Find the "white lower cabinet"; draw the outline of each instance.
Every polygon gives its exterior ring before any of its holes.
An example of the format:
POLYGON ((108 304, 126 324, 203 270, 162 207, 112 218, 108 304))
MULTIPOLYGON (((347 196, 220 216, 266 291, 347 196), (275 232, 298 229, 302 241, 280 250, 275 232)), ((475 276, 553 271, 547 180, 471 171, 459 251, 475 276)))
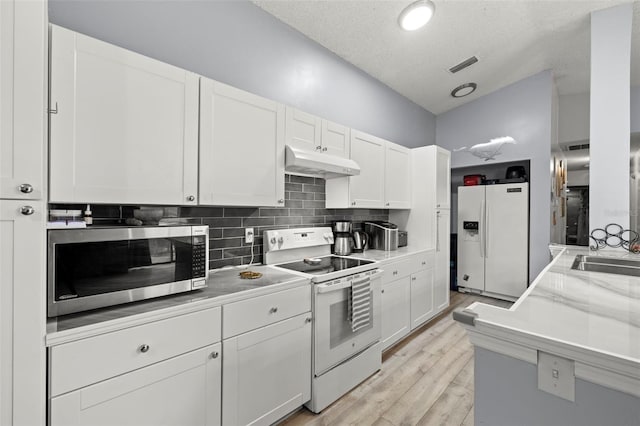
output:
POLYGON ((433 268, 413 273, 411 279, 411 330, 421 325, 433 316, 434 312, 433 286, 434 280, 434 273, 433 268))
POLYGON ((51 426, 74 426, 101 425, 138 426, 179 425, 184 426, 219 425, 221 420, 221 344, 217 343, 137 370, 50 399, 51 426))
POLYGON ((269 425, 301 406, 310 399, 311 385, 311 313, 307 312, 300 315, 223 340, 223 380, 222 425, 269 425))
POLYGON ((382 335, 382 349, 384 350, 391 346, 409 333, 411 329, 410 307, 411 299, 411 281, 409 275, 391 282, 383 284, 381 301, 382 311, 381 331, 382 335))
POLYGON ((434 308, 438 313, 449 306, 450 272, 450 214, 449 210, 438 210, 436 213, 436 241, 435 264, 434 297, 434 308))

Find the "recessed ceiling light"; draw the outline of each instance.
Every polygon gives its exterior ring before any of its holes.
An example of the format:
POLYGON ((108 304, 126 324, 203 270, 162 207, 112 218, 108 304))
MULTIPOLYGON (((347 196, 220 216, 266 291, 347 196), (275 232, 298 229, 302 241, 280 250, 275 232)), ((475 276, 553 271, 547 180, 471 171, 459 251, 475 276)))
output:
POLYGON ((420 0, 411 4, 404 9, 399 16, 398 21, 401 28, 407 31, 414 31, 426 25, 432 17, 435 11, 435 4, 430 0, 420 0))
POLYGON ((472 93, 476 90, 477 86, 477 84, 472 82, 470 83, 465 83, 459 86, 452 90, 451 95, 452 97, 457 98, 463 97, 468 95, 472 93))

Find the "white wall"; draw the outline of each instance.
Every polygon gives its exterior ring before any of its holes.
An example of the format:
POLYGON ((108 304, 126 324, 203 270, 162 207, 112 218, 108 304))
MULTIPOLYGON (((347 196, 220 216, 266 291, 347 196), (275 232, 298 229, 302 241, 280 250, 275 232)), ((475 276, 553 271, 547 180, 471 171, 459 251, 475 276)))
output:
POLYGON ((630 84, 631 40, 633 5, 630 3, 591 13, 591 69, 590 132, 590 194, 589 225, 590 229, 606 227, 610 223, 620 224, 625 230, 629 225, 629 208, 630 119, 630 84))
POLYGON ((438 116, 436 120, 436 144, 452 151, 452 168, 485 164, 483 160, 464 152, 453 152, 457 148, 482 143, 499 136, 512 136, 519 143, 505 146, 501 155, 496 158, 500 162, 530 159, 530 278, 534 279, 549 261, 548 245, 550 241, 550 184, 549 175, 552 129, 552 90, 553 80, 551 71, 545 71, 535 75, 438 116))
POLYGON ((563 95, 559 97, 559 142, 589 141, 590 93, 587 93, 563 95))
POLYGON ((211 78, 392 141, 410 147, 435 144, 435 116, 261 9, 246 0, 165 0, 86 0, 49 0, 49 17, 51 22, 102 40, 181 67, 211 78))
POLYGON ((584 170, 568 171, 568 186, 589 186, 589 169, 584 170))

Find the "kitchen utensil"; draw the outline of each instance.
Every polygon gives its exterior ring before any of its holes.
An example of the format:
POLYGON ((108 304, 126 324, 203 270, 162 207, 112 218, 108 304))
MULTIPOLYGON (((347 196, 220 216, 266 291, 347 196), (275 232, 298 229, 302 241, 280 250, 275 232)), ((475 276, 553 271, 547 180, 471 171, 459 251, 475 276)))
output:
POLYGON ((367 245, 368 241, 368 236, 365 232, 361 231, 354 231, 352 235, 353 235, 353 252, 359 252, 357 253, 363 252, 367 245))
POLYGON ((484 175, 478 174, 474 174, 472 175, 465 175, 463 178, 464 187, 465 186, 480 185, 484 183, 486 176, 484 175))
POLYGON ((527 176, 526 175, 524 166, 511 166, 507 168, 505 179, 509 179, 523 178, 527 176))
POLYGON ((352 229, 352 222, 350 221, 335 221, 333 224, 333 232, 336 233, 351 233, 352 229))
POLYGON ((334 234, 334 246, 333 248, 336 255, 346 256, 351 254, 353 241, 351 234, 346 232, 338 232, 334 234))

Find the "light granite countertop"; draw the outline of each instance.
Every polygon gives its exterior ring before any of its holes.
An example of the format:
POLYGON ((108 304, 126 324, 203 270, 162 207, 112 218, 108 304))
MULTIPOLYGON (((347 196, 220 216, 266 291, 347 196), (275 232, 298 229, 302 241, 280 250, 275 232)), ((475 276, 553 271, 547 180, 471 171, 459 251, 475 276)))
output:
POLYGON ((47 325, 46 345, 50 346, 99 334, 129 327, 178 315, 219 306, 248 298, 310 284, 307 278, 263 265, 254 265, 249 268, 247 266, 210 270, 206 288, 178 294, 76 314, 50 319, 47 325), (262 277, 255 279, 241 279, 238 273, 248 270, 263 273, 262 277))
POLYGON ((406 247, 401 247, 395 250, 390 251, 367 249, 360 253, 352 253, 349 257, 371 260, 382 262, 391 261, 415 254, 423 251, 430 250, 429 248, 420 248, 413 246, 404 246, 406 247))
POLYGON ((554 246, 552 252, 556 256, 512 307, 506 309, 475 302, 462 312, 475 316, 472 326, 467 326, 473 340, 488 349, 500 351, 501 342, 478 338, 478 334, 503 341, 502 350, 513 343, 529 349, 544 350, 576 361, 576 376, 582 375, 597 382, 595 375, 610 374, 602 384, 611 385, 611 377, 619 382, 617 386, 619 390, 627 391, 636 389, 635 394, 640 396, 640 277, 597 272, 578 271, 571 268, 576 255, 605 256, 640 260, 640 256, 620 250, 611 250, 594 252, 585 247, 569 246, 554 246), (590 368, 602 369, 598 373, 584 372, 590 368))

